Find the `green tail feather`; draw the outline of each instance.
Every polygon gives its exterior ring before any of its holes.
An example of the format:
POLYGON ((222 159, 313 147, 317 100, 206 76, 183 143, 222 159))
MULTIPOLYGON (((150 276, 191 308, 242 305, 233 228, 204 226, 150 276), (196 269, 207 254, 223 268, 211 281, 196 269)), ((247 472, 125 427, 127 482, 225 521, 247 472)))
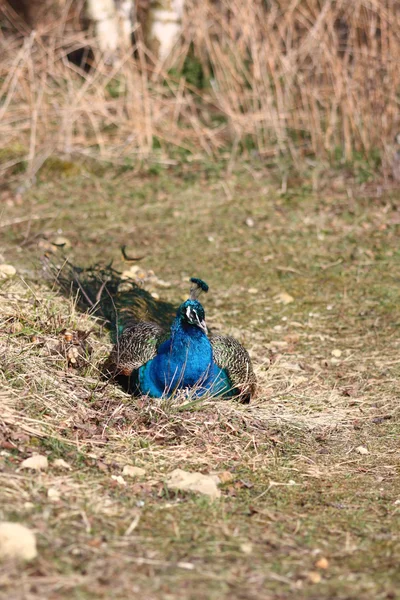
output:
POLYGON ((126 284, 128 280, 122 280, 120 272, 113 268, 111 264, 106 266, 97 264, 87 268, 82 268, 74 265, 66 260, 62 260, 60 267, 46 258, 45 270, 50 278, 57 283, 62 293, 67 296, 77 298, 77 304, 80 310, 88 312, 103 319, 109 327, 114 343, 128 325, 138 321, 150 321, 168 329, 176 313, 176 307, 169 303, 154 299, 149 292, 141 288, 134 281, 129 281, 130 286, 121 286, 122 283, 126 284))

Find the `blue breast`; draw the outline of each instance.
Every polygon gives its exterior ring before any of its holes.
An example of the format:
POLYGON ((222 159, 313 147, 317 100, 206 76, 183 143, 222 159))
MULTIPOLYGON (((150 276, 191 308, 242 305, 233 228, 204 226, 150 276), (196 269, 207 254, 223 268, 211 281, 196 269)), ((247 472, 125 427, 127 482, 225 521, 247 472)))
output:
POLYGON ((214 395, 219 395, 229 391, 230 383, 226 373, 217 366, 213 360, 211 345, 207 337, 199 328, 176 323, 172 330, 172 336, 159 347, 157 356, 141 367, 138 374, 140 393, 156 397, 169 396, 176 390, 188 388, 193 388, 193 397, 199 397, 207 393, 214 395))

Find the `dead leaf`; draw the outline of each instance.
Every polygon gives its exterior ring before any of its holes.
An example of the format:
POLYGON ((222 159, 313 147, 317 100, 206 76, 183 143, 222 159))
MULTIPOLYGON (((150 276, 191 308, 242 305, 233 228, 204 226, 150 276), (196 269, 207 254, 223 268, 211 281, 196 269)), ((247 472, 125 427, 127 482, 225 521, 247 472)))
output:
POLYGON ((93 538, 87 542, 88 546, 95 548, 99 548, 102 545, 103 541, 101 538, 93 538))
POLYGON ((123 475, 126 476, 135 478, 136 477, 140 477, 145 475, 146 471, 145 469, 136 466, 130 465, 125 465, 122 472, 123 475))
POLYGON ((218 476, 203 475, 203 474, 196 472, 188 472, 180 469, 176 469, 170 473, 166 483, 169 489, 176 489, 184 491, 192 491, 201 493, 206 495, 213 499, 219 498, 222 495, 216 484, 220 481, 218 476))
POLYGON ((329 561, 324 557, 321 557, 320 559, 316 561, 315 566, 317 568, 325 570, 328 569, 329 565, 329 561))
POLYGON ((32 560, 37 556, 36 539, 32 531, 26 527, 18 523, 8 522, 0 522, 0 558, 17 558, 25 560, 32 560))
POLYGON ((45 470, 48 468, 48 461, 47 457, 39 454, 36 454, 26 459, 21 463, 20 468, 21 469, 45 470))
POLYGON ((69 343, 73 342, 74 336, 73 332, 69 330, 65 329, 62 333, 61 331, 62 337, 63 337, 65 342, 69 343))
POLYGON ((218 474, 218 475, 220 482, 224 484, 232 480, 234 477, 232 473, 228 471, 224 471, 218 474))

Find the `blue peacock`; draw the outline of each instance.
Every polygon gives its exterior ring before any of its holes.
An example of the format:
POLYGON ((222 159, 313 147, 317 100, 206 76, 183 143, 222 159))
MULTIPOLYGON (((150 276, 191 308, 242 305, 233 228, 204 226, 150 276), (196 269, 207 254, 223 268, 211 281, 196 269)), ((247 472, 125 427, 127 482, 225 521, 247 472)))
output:
POLYGON ((204 308, 198 299, 201 293, 208 293, 208 286, 202 279, 192 278, 189 298, 179 307, 169 332, 156 323, 141 321, 135 322, 126 327, 115 344, 106 363, 106 369, 109 373, 130 376, 133 389, 139 395, 143 394, 155 398, 168 397, 178 390, 186 390, 191 397, 200 397, 206 394, 228 398, 235 397, 247 404, 255 391, 256 381, 250 357, 245 348, 233 337, 217 335, 208 337, 204 308))

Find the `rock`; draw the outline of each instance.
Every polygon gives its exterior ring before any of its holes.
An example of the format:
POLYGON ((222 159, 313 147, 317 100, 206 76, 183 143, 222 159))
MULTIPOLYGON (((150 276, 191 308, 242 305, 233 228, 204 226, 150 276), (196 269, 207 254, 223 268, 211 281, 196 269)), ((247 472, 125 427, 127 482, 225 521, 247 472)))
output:
POLYGON ((122 486, 126 486, 127 484, 123 477, 120 475, 112 475, 111 478, 112 480, 116 481, 117 484, 122 486))
POLYGON ((60 491, 56 488, 54 487, 50 487, 47 492, 47 494, 49 501, 53 502, 57 502, 60 501, 61 497, 60 491))
POLYGON ((61 247, 65 249, 71 247, 71 243, 69 239, 63 236, 57 236, 52 242, 53 245, 59 247, 61 247))
POLYGON ((64 459, 60 458, 55 460, 54 461, 53 466, 59 469, 71 470, 71 468, 70 464, 65 461, 64 459))
POLYGON ((4 279, 12 277, 16 274, 16 270, 14 266, 7 264, 0 264, 0 279, 4 279))
POLYGON ((143 271, 142 267, 141 267, 137 265, 131 265, 127 271, 125 272, 130 273, 131 276, 134 276, 143 271))
POLYGON ((157 286, 164 288, 169 288, 171 287, 171 283, 163 280, 161 279, 156 278, 155 282, 157 286))
POLYGON ((121 278, 122 280, 126 279, 143 281, 147 278, 148 274, 147 273, 143 268, 138 266, 139 265, 133 265, 127 270, 123 271, 121 278))
POLYGON ((21 463, 20 468, 21 469, 46 470, 48 467, 48 461, 47 457, 39 454, 36 454, 26 459, 21 463))
POLYGON ((342 351, 339 349, 333 349, 331 353, 333 357, 338 358, 340 358, 342 354, 342 351))
POLYGON ((177 489, 183 491, 191 491, 200 493, 208 496, 213 500, 221 496, 221 491, 218 489, 217 484, 219 480, 218 476, 203 475, 203 474, 196 472, 187 472, 180 469, 176 469, 170 473, 166 483, 168 488, 173 489, 177 489))
POLYGON ((32 531, 26 527, 18 523, 8 522, 0 522, 0 559, 5 558, 14 558, 25 560, 32 560, 37 556, 36 539, 32 531))
POLYGON ((145 475, 146 471, 145 469, 138 467, 130 465, 125 465, 123 469, 123 475, 129 477, 140 477, 144 475, 145 475))
POLYGON ((253 546, 251 543, 247 542, 240 544, 240 549, 244 554, 248 555, 252 554, 253 550, 253 546))
POLYGON ((314 584, 317 584, 321 582, 321 576, 318 572, 312 571, 307 574, 307 576, 309 581, 314 584))
POLYGON ((369 452, 367 448, 363 446, 359 446, 356 448, 356 452, 362 455, 366 455, 370 453, 369 452))
POLYGON ((283 291, 275 296, 274 299, 276 303, 281 303, 279 304, 287 305, 293 302, 294 302, 294 298, 289 294, 287 292, 283 291))

